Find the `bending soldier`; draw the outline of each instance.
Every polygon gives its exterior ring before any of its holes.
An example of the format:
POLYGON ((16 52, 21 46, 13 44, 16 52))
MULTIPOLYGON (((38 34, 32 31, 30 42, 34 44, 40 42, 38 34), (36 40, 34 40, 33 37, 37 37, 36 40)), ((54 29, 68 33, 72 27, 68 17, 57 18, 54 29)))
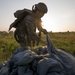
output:
POLYGON ((38 28, 40 34, 42 31, 45 35, 47 33, 46 29, 43 29, 42 26, 41 21, 42 23, 41 19, 45 13, 47 13, 48 10, 46 5, 45 4, 40 2, 41 3, 36 4, 32 6, 32 10, 27 9, 19 10, 14 13, 14 15, 17 19, 10 25, 9 30, 13 27, 16 28, 14 35, 15 38, 17 42, 24 46, 31 46, 32 42, 38 41, 37 42, 41 41, 42 43, 46 44, 46 42, 39 38, 41 37, 37 36, 36 32, 36 28, 38 28))

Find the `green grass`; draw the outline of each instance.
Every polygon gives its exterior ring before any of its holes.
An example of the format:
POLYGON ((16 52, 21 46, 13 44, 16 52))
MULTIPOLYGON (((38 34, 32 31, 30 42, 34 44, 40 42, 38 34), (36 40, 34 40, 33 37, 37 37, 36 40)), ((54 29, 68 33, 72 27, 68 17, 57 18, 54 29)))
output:
MULTIPOLYGON (((58 48, 63 49, 63 50, 72 54, 75 55, 75 32, 69 32, 55 33, 51 33, 50 31, 49 35, 52 42, 55 47, 58 48)), ((8 60, 6 59, 10 59, 9 58, 12 53, 19 45, 15 40, 13 34, 3 33, 1 33, 0 36, 0 62, 3 61, 8 60)), ((47 36, 43 35, 42 34, 42 39, 45 40, 47 39, 45 37, 47 36)), ((40 42, 39 46, 43 45, 45 44, 41 44, 40 42)))
POLYGON ((3 61, 8 59, 12 53, 19 45, 15 40, 13 36, 13 34, 8 34, 2 33, 4 34, 0 34, 0 61, 3 61))
POLYGON ((55 33, 49 34, 54 46, 57 48, 63 49, 64 50, 74 55, 75 55, 75 33, 73 32, 65 32, 63 33, 55 33))

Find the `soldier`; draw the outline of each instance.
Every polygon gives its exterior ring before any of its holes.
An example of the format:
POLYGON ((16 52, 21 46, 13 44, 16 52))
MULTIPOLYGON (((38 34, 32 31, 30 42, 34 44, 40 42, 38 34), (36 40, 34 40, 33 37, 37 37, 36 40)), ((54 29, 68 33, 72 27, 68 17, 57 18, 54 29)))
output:
POLYGON ((37 36, 36 32, 36 28, 38 28, 40 35, 42 31, 45 35, 47 33, 46 29, 43 29, 42 26, 41 21, 42 23, 41 19, 45 13, 47 13, 48 10, 46 5, 43 3, 41 2, 32 6, 32 10, 27 9, 19 10, 14 13, 14 15, 17 19, 10 25, 9 30, 13 27, 16 28, 14 35, 15 38, 18 43, 20 43, 20 45, 25 46, 32 46, 30 45, 35 43, 35 41, 39 42, 40 41, 45 44, 47 44, 45 40, 44 42, 42 39, 41 40, 39 36, 37 36))

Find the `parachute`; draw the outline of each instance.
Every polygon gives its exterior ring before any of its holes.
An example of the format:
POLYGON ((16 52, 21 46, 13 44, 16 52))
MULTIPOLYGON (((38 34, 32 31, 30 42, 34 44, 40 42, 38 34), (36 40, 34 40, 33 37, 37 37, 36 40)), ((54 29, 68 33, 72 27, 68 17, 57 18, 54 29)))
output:
POLYGON ((47 41, 48 42, 47 47, 39 47, 36 52, 30 50, 26 48, 21 47, 17 48, 15 52, 11 57, 7 64, 7 65, 4 66, 0 71, 0 75, 15 75, 13 74, 20 75, 26 75, 24 74, 29 75, 75 75, 75 57, 72 55, 62 50, 58 49, 55 48, 52 43, 47 33, 46 37, 47 41))

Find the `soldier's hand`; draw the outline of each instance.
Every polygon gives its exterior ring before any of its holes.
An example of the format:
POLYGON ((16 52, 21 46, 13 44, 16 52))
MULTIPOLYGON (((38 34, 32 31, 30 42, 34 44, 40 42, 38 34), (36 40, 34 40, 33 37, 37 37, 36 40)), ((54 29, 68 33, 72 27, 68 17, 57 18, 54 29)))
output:
POLYGON ((43 43, 47 45, 47 42, 42 40, 42 44, 43 43))
POLYGON ((46 29, 43 29, 43 33, 46 34, 48 33, 46 29))
POLYGON ((13 26, 13 22, 10 26, 8 31, 10 31, 13 26))

